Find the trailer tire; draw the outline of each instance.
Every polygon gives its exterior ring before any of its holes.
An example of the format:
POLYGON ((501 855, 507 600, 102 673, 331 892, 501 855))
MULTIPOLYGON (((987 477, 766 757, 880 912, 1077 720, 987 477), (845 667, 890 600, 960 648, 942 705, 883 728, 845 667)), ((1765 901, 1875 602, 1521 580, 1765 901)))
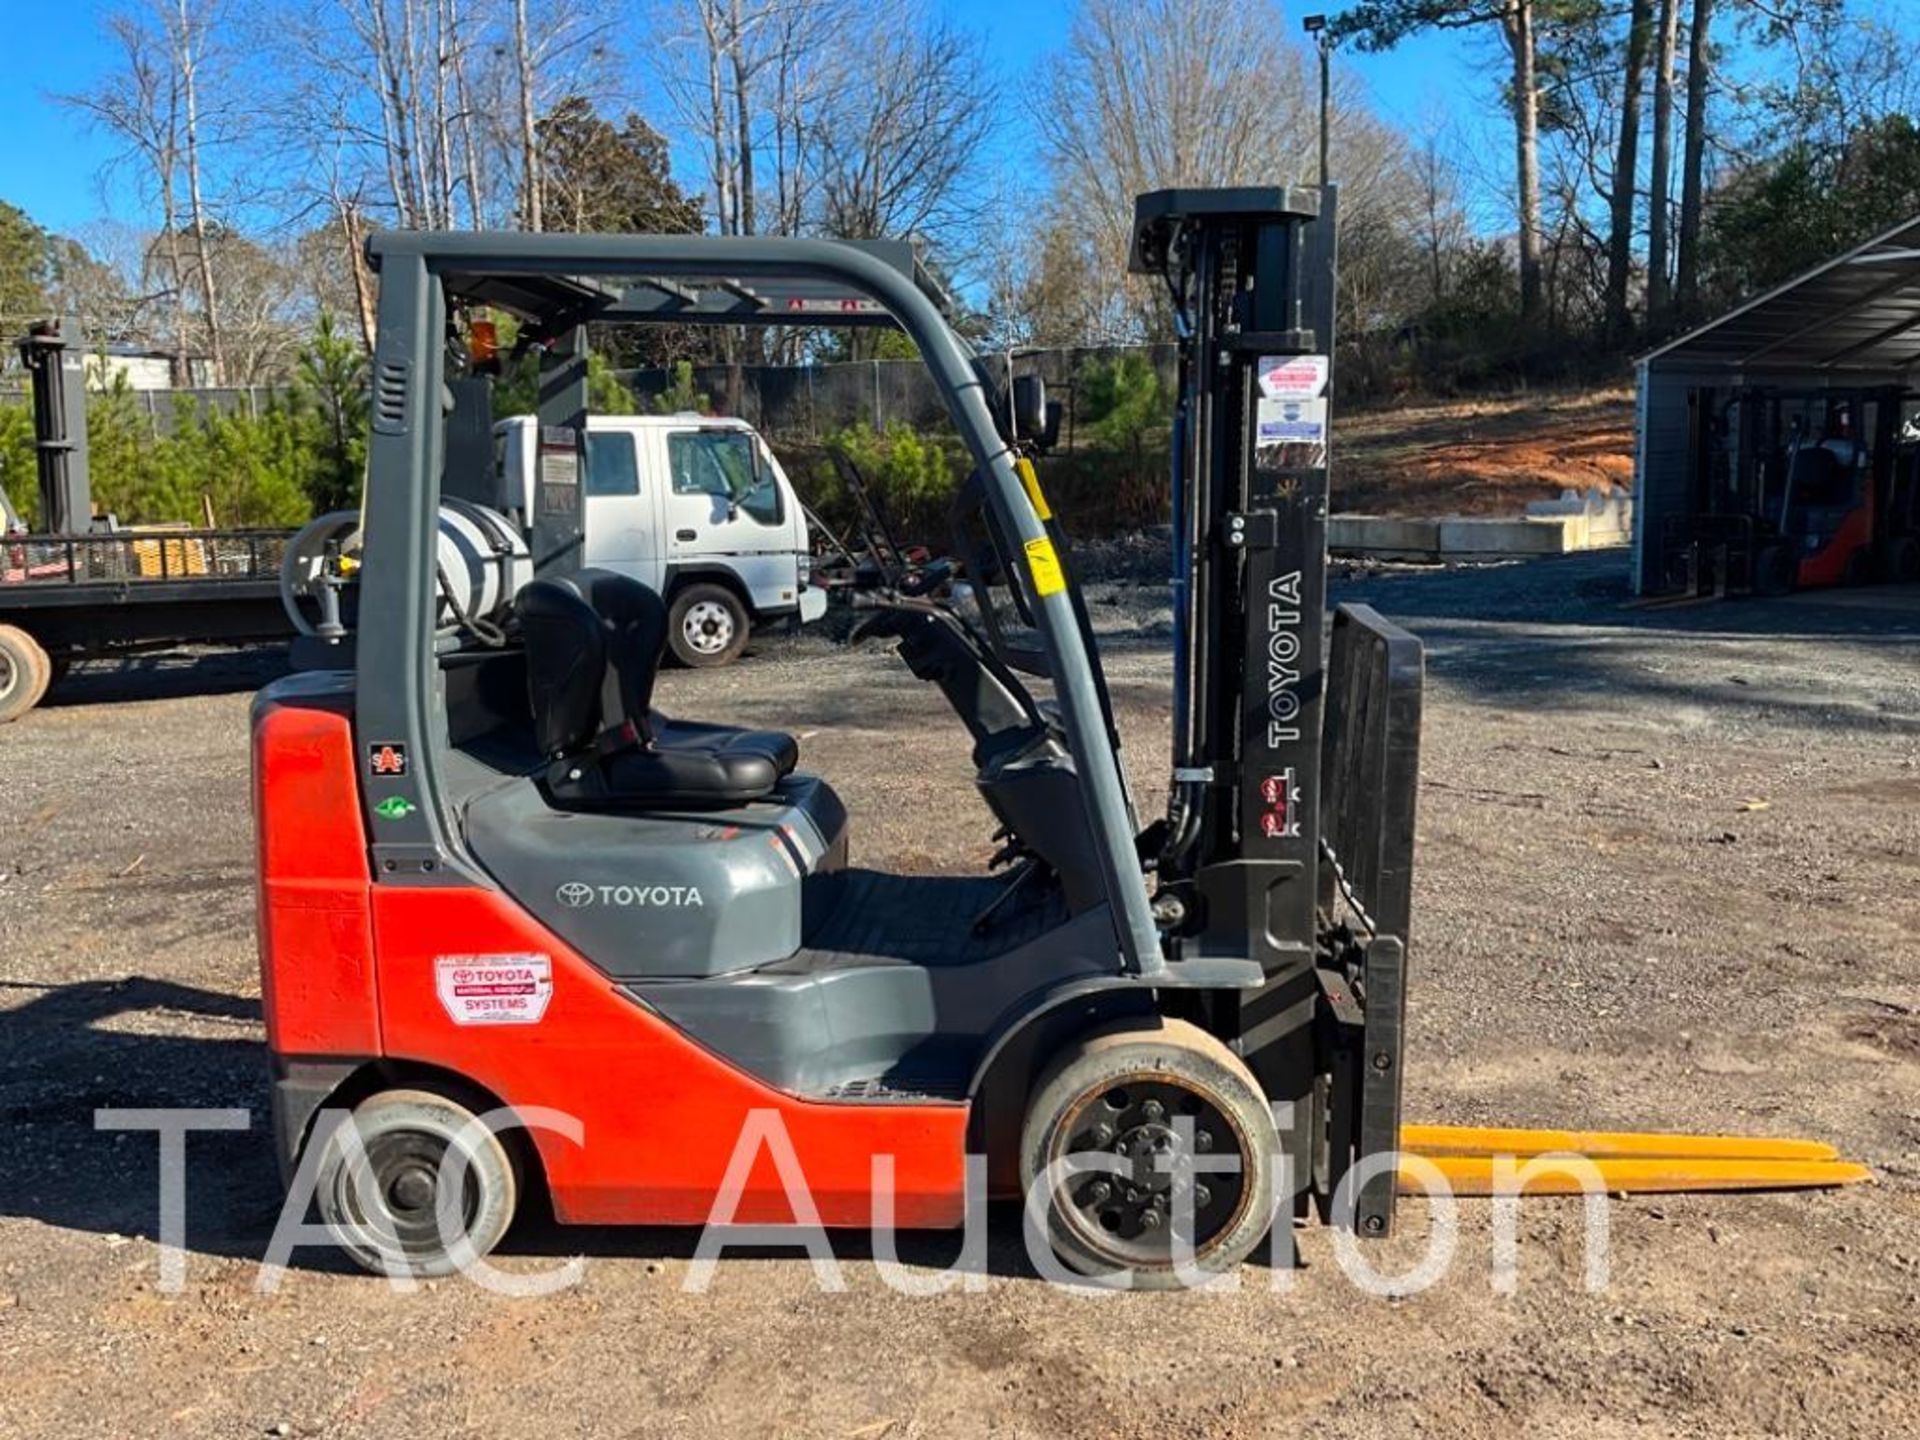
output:
POLYGON ((745 603, 727 586, 711 583, 693 583, 676 592, 669 609, 669 645, 678 662, 690 668, 715 668, 732 663, 743 651, 750 633, 751 621, 745 603))
POLYGON ((471 1139, 460 1205, 464 1234, 475 1258, 486 1257, 506 1232, 516 1213, 522 1183, 514 1159, 499 1135, 475 1126, 475 1112, 451 1099, 428 1091, 396 1089, 377 1092, 361 1100, 341 1128, 352 1125, 370 1169, 371 1186, 361 1187, 351 1151, 336 1129, 327 1135, 314 1193, 321 1217, 342 1249, 358 1264, 372 1273, 430 1278, 456 1274, 465 1255, 451 1248, 436 1223, 440 1166, 459 1135, 471 1139), (371 1195, 381 1213, 370 1217, 363 1202, 371 1195))
POLYGON ((1279 1139, 1267 1099, 1249 1068, 1218 1039, 1184 1020, 1122 1021, 1073 1043, 1051 1063, 1031 1092, 1020 1144, 1021 1192, 1029 1197, 1047 1170, 1074 1155, 1102 1154, 1132 1171, 1129 1177, 1098 1171, 1067 1179, 1043 1199, 1048 1241, 1065 1266, 1102 1284, 1144 1290, 1167 1290, 1233 1270, 1257 1247, 1273 1223, 1279 1139), (1235 1157, 1237 1170, 1163 1171, 1162 1163, 1177 1164, 1189 1142, 1191 1156, 1235 1157), (1191 1220, 1192 1265, 1184 1277, 1175 1265, 1175 1221, 1184 1212, 1191 1220))
POLYGON ((52 662, 45 651, 29 632, 15 625, 0 623, 0 725, 18 719, 39 703, 52 679, 52 662))

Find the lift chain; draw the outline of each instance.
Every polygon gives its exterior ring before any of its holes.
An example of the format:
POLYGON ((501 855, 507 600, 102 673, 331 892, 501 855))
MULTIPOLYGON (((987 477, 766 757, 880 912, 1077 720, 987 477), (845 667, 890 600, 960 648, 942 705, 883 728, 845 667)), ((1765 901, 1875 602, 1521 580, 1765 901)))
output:
POLYGON ((1369 937, 1377 938, 1379 934, 1378 926, 1357 897, 1333 847, 1324 838, 1319 841, 1320 854, 1331 867, 1341 894, 1369 937))

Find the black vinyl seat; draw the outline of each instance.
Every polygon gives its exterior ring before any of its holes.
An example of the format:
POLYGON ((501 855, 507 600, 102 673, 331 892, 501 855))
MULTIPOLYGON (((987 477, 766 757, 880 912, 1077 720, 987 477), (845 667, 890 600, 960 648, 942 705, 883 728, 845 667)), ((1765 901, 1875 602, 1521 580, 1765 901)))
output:
POLYGON ((517 597, 516 610, 527 651, 528 689, 537 746, 548 762, 545 785, 554 804, 573 809, 656 809, 731 806, 765 798, 798 763, 798 744, 791 735, 664 719, 650 705, 653 687, 666 642, 668 615, 661 597, 629 576, 588 568, 566 577, 535 580, 517 597))

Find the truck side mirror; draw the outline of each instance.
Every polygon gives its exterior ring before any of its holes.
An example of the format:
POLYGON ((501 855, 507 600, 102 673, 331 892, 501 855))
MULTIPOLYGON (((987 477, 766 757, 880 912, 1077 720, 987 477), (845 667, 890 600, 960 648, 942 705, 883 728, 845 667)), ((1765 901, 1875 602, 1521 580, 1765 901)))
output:
POLYGON ((1058 443, 1063 419, 1064 409, 1062 402, 1055 400, 1048 400, 1045 405, 1045 421, 1037 441, 1037 447, 1042 450, 1052 450, 1058 443))

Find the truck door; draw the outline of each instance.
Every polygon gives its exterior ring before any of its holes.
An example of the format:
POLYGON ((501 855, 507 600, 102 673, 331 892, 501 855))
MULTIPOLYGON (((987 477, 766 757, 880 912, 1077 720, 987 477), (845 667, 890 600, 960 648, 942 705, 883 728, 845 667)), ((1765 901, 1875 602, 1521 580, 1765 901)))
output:
POLYGON ((667 431, 665 438, 669 493, 666 506, 668 562, 677 569, 716 567, 732 571, 742 581, 757 612, 789 610, 797 603, 797 555, 788 507, 777 479, 751 431, 742 428, 711 426, 667 431))
POLYGON ((657 521, 658 496, 646 492, 635 431, 625 428, 589 428, 585 441, 584 511, 584 565, 603 567, 632 577, 659 593, 664 593, 664 565, 657 521))

